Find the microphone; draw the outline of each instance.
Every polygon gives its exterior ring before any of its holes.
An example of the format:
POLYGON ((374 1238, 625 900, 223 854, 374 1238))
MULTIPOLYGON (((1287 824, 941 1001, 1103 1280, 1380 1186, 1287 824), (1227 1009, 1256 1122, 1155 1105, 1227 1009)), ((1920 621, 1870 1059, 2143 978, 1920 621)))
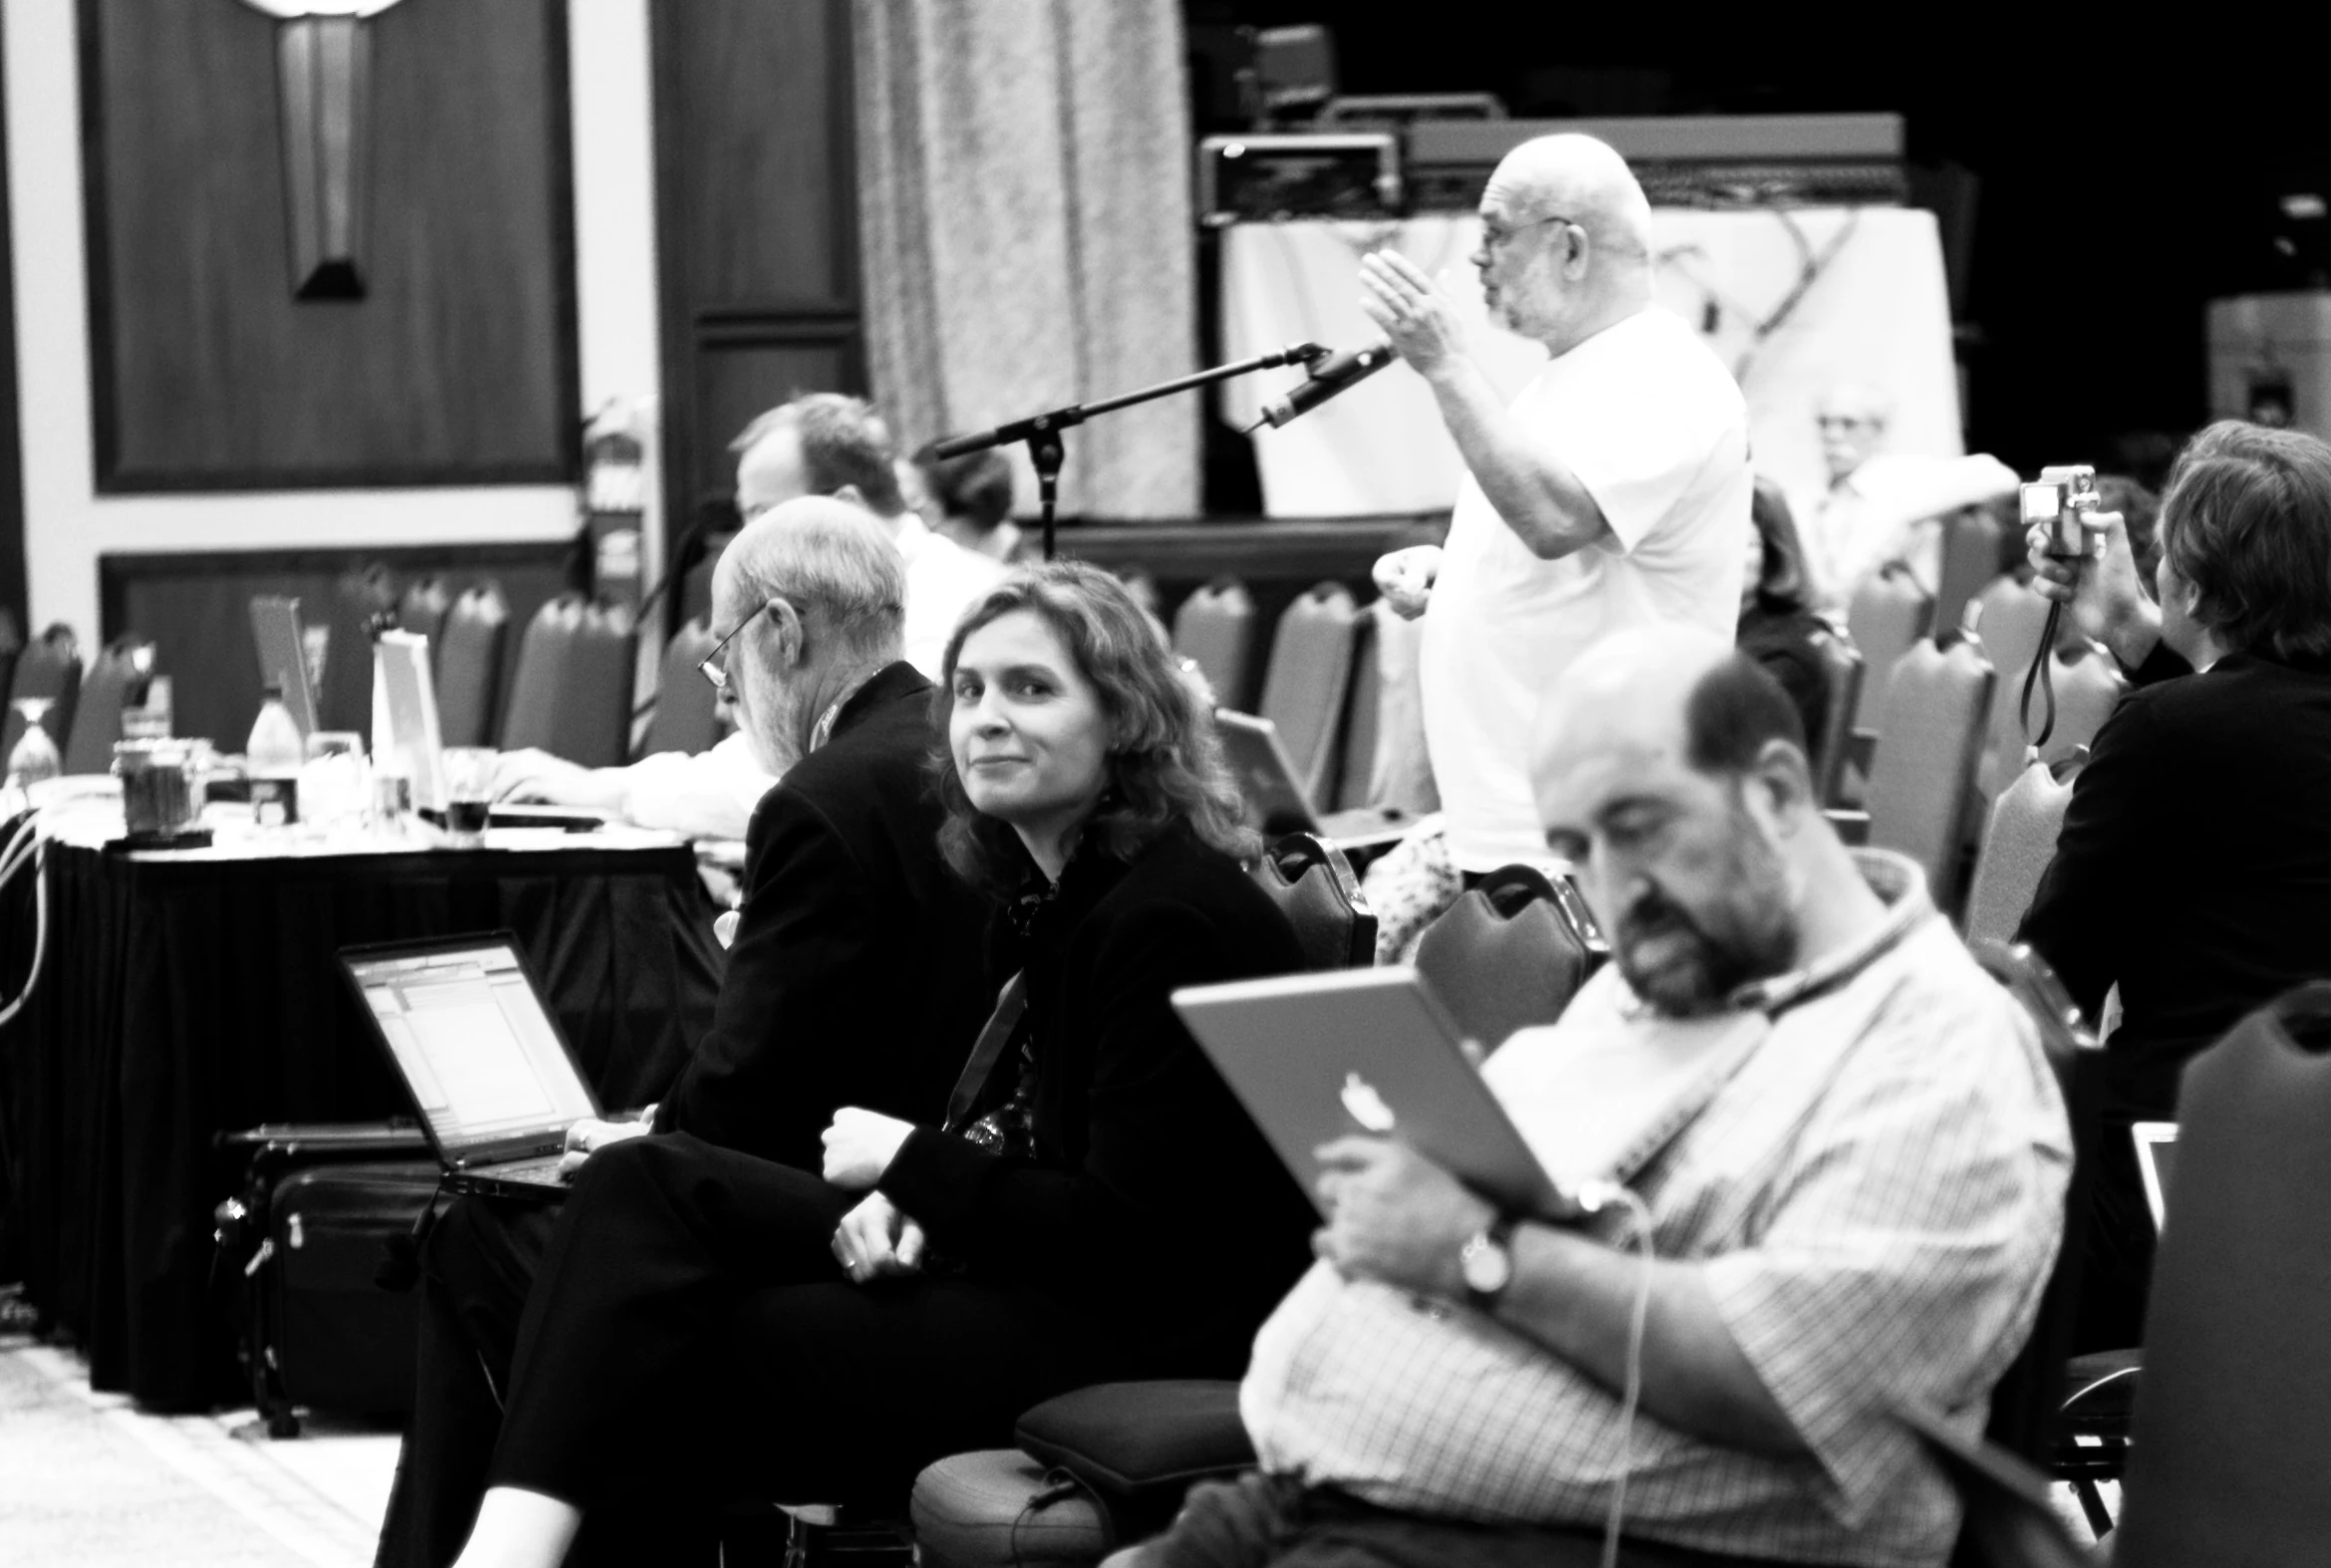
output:
POLYGON ((1285 395, 1262 406, 1262 420, 1247 433, 1264 425, 1279 427, 1384 368, 1396 358, 1390 344, 1382 342, 1366 348, 1338 353, 1312 366, 1309 378, 1289 391, 1285 395))

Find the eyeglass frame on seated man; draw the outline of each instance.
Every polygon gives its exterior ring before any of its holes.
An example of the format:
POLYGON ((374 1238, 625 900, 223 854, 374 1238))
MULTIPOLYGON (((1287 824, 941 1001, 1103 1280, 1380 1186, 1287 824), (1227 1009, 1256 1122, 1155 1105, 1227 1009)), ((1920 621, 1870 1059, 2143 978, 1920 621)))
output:
POLYGON ((779 602, 777 598, 772 597, 740 621, 716 643, 715 647, 697 665, 698 670, 720 695, 727 695, 729 678, 722 656, 726 648, 747 626, 779 602))

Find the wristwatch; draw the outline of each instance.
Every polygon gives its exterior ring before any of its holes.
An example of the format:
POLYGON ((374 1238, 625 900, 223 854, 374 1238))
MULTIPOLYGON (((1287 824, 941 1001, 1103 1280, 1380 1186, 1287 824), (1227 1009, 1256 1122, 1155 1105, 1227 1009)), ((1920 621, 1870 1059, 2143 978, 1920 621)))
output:
POLYGON ((1492 1311, 1512 1279, 1513 1269, 1510 1241, 1516 1221, 1509 1216, 1501 1215, 1467 1239, 1459 1252, 1459 1270, 1468 1302, 1477 1309, 1485 1312, 1492 1311))

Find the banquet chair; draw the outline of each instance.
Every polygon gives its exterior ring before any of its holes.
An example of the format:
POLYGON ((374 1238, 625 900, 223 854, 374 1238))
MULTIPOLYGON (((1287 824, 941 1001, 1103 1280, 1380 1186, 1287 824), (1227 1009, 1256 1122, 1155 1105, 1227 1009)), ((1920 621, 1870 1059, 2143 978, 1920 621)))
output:
POLYGON ((434 659, 442 743, 451 746, 474 746, 492 743, 510 610, 499 586, 489 581, 466 590, 449 608, 444 622, 442 644, 434 659))
MULTIPOLYGON (((2319 1416, 2331 1399, 2331 1315, 2314 1309, 2331 1289, 2331 1229, 2318 1195, 2331 1175, 2331 983, 2316 980, 2256 1011, 2187 1065, 2180 1088, 2177 1185, 2156 1258, 2146 1327, 2145 1374, 2136 1396, 2120 1522, 2110 1538, 2112 1568, 2180 1568, 2186 1564, 2264 1565, 2316 1561, 2331 1533, 2331 1443, 2319 1416)), ((1959 1487, 1975 1549, 1959 1558, 1980 1568, 2050 1568, 2086 1561, 2059 1521, 2049 1530, 2044 1475, 1997 1448, 1934 1429, 1932 1421, 1915 1423, 1959 1487)))
POLYGON ((1967 606, 2001 573, 2002 528, 1984 507, 1974 506, 1948 513, 1942 519, 1935 610, 1932 624, 1937 630, 1958 626, 1967 606))
POLYGON ((1368 967, 1373 961, 1378 923, 1348 859, 1340 849, 1313 834, 1297 833, 1275 839, 1258 860, 1253 877, 1289 918, 1312 970, 1368 967))
POLYGON ((13 754, 27 724, 16 704, 26 698, 43 698, 51 703, 41 722, 62 753, 68 740, 81 685, 83 666, 76 638, 70 628, 56 622, 18 653, 8 688, 9 706, 0 733, 0 763, 13 754))
POLYGON ((1585 981, 1608 955, 1609 948, 1581 898, 1565 879, 1551 878, 1529 866, 1511 865, 1492 872, 1427 925, 1418 945, 1415 967, 1466 1036, 1491 1053, 1519 1028, 1553 1023, 1585 981))
POLYGON ((1822 736, 1811 759, 1817 798, 1824 806, 1837 803, 1851 749, 1853 722, 1867 666, 1865 659, 1849 639, 1838 635, 1820 635, 1812 643, 1822 662, 1827 684, 1822 736))
POLYGON ((2041 759, 2055 765, 2079 757, 2117 707, 2130 686, 2110 654, 2092 646, 2078 651, 2078 656, 2067 660, 2059 651, 2051 671, 2057 703, 2056 721, 2047 746, 2041 748, 2041 759))
POLYGON ((615 766, 626 760, 637 628, 627 609, 589 605, 580 594, 566 593, 544 603, 522 636, 500 743, 503 749, 540 748, 584 767, 615 766))
POLYGON ((1355 645, 1335 772, 1335 786, 1330 796, 1336 810, 1356 809, 1376 804, 1378 738, 1382 730, 1380 711, 1383 699, 1380 653, 1380 613, 1377 606, 1362 609, 1354 626, 1355 645))
POLYGON ((0 693, 5 693, 13 676, 15 662, 24 646, 22 636, 15 617, 4 606, 0 606, 0 693))
POLYGON ((2025 743, 2017 712, 2024 675, 2040 647, 2049 602, 2029 586, 2003 576, 1985 586, 1968 605, 1961 626, 1978 639, 1984 653, 1998 673, 1987 717, 1985 748, 1977 783, 1986 799, 1994 796, 2015 778, 2022 765, 2025 743))
MULTIPOLYGON (((1896 662, 1925 636, 1933 623, 1934 603, 1905 568, 1891 565, 1856 587, 1848 612, 1848 630, 1852 643, 1865 659, 1865 672, 1853 714, 1853 761, 1866 773, 1869 753, 1883 724, 1888 690, 1896 662)), ((1858 802, 1859 793, 1849 778, 1847 792, 1858 802)))
POLYGON ((67 740, 62 749, 64 773, 85 775, 110 773, 113 764, 115 743, 122 738, 123 713, 131 686, 140 686, 153 669, 155 646, 132 634, 125 634, 100 652, 81 686, 67 740))
POLYGON ((400 600, 393 577, 387 565, 372 561, 340 575, 321 624, 329 629, 321 674, 314 683, 319 728, 357 732, 370 745, 374 674, 373 638, 394 617, 400 600))
POLYGON ((720 737, 716 692, 697 667, 713 652, 718 642, 705 618, 699 617, 684 624, 668 641, 661 661, 653 707, 640 751, 642 757, 671 750, 695 755, 710 748, 720 737))
POLYGON ((1249 592, 1235 579, 1223 576, 1193 591, 1181 604, 1174 615, 1171 642, 1175 653, 1193 659, 1212 687, 1217 705, 1247 711, 1255 610, 1249 592))
POLYGON ((2054 853, 2072 790, 2072 772, 2060 777, 2048 764, 2033 762, 1998 794, 1990 809, 1988 825, 1977 857, 1966 903, 1963 933, 1968 941, 2011 938, 2028 909, 2054 853))
POLYGON ((1904 853, 1923 867, 1935 905, 1947 913, 1956 909, 1962 845, 1994 673, 1970 641, 1958 641, 1946 653, 1924 641, 1897 660, 1889 680, 1881 735, 1874 754, 1867 793, 1869 844, 1904 853))
POLYGON ((441 578, 433 574, 416 579, 407 585, 397 604, 397 625, 403 631, 424 637, 428 640, 433 666, 441 661, 441 642, 444 624, 451 605, 451 599, 441 578))
POLYGON ((1350 683, 1355 651, 1357 611, 1350 593, 1339 583, 1326 580, 1297 597, 1279 619, 1274 632, 1258 712, 1272 723, 1309 799, 1328 799, 1337 752, 1338 729, 1350 683))

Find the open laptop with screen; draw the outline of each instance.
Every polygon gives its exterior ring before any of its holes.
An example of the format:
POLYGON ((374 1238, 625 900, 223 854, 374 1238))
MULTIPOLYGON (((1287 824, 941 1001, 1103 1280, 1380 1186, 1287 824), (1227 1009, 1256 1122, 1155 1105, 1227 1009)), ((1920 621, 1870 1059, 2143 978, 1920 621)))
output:
POLYGON ((596 1101, 508 932, 350 947, 339 953, 341 964, 407 1092, 454 1190, 555 1199, 568 1190, 556 1172, 570 1124, 599 1114, 596 1101))
POLYGON ((298 599, 262 594, 249 601, 249 614, 262 684, 279 686, 284 703, 304 741, 319 726, 313 686, 309 678, 298 599))
POLYGON ((2177 1124, 2169 1122, 2139 1122, 2131 1128, 2140 1175, 2157 1235, 2162 1231, 2166 1213, 2166 1197, 2176 1154, 2177 1124))
POLYGON ((1533 1108, 1527 1135, 1511 1120, 1475 1064, 1470 1045, 1414 968, 1386 967, 1299 974, 1184 988, 1170 996, 1176 1012, 1304 1190, 1316 1200, 1317 1147, 1356 1131, 1396 1135, 1509 1211, 1562 1221, 1596 1209, 1702 1110, 1769 1030, 1761 1015, 1732 1015, 1676 1032, 1661 1046, 1583 1034, 1568 1042, 1558 1065, 1568 1093, 1563 1104, 1533 1108))
POLYGON ((1403 815, 1375 807, 1324 814, 1318 814, 1270 719, 1226 709, 1217 709, 1214 716, 1227 762, 1245 800, 1249 819, 1268 839, 1291 833, 1310 833, 1346 847, 1388 844, 1402 837, 1409 826, 1403 815))

